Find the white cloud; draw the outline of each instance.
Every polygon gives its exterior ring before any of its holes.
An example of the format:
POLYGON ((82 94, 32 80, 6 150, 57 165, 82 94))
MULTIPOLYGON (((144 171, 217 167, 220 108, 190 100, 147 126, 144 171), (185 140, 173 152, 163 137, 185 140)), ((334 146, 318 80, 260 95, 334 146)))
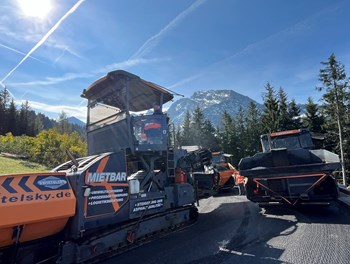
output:
POLYGON ((151 59, 130 59, 126 61, 115 63, 108 65, 89 73, 67 73, 62 76, 58 77, 47 77, 43 80, 32 81, 28 82, 13 82, 8 85, 15 86, 34 86, 43 85, 41 86, 57 84, 62 82, 76 80, 74 79, 92 78, 99 74, 105 74, 108 72, 119 69, 127 69, 137 65, 146 64, 156 63, 169 60, 171 60, 167 58, 155 58, 151 59))
POLYGON ((9 83, 9 85, 14 86, 32 86, 43 85, 43 86, 47 85, 51 85, 63 82, 81 78, 87 78, 94 77, 95 75, 91 73, 67 73, 62 76, 58 77, 47 77, 43 80, 34 81, 26 82, 9 83))
POLYGON ((149 38, 130 58, 131 59, 139 58, 144 56, 153 50, 154 48, 160 41, 164 36, 172 30, 185 18, 191 13, 194 11, 206 1, 207 0, 197 0, 197 1, 192 4, 192 5, 182 12, 174 19, 156 34, 149 38))
POLYGON ((133 59, 129 59, 125 61, 111 64, 101 68, 95 71, 97 73, 104 73, 112 71, 118 69, 126 69, 130 68, 134 66, 145 64, 158 63, 158 62, 167 61, 171 59, 165 58, 159 58, 147 59, 139 58, 135 58, 133 59))
MULTIPOLYGON (((83 121, 84 122, 86 122, 86 114, 87 110, 86 106, 77 106, 59 105, 45 104, 40 102, 32 101, 28 101, 31 108, 40 112, 54 114, 59 115, 63 110, 69 117, 73 116, 83 121)), ((18 105, 20 105, 26 101, 22 100, 18 101, 18 100, 14 102, 18 105)))

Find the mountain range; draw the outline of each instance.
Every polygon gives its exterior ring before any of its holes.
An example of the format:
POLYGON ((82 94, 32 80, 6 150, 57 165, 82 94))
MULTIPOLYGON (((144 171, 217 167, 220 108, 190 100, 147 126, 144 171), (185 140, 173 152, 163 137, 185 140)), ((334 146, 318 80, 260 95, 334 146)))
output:
POLYGON ((170 106, 167 112, 170 118, 174 123, 176 125, 180 125, 184 120, 187 110, 191 115, 196 107, 200 107, 206 119, 209 119, 214 126, 220 125, 223 112, 226 110, 231 116, 235 116, 238 112, 241 106, 245 112, 248 108, 249 104, 252 102, 257 105, 258 109, 262 109, 263 106, 247 96, 238 93, 232 90, 209 90, 207 91, 198 91, 193 94, 190 98, 183 98, 176 101, 170 106))
MULTIPOLYGON (((209 90, 207 91, 198 91, 188 98, 182 98, 171 104, 167 111, 167 113, 171 121, 176 125, 180 125, 183 123, 187 110, 192 115, 195 109, 199 106, 203 112, 206 119, 209 119, 214 126, 220 126, 222 115, 225 110, 232 116, 235 116, 238 112, 241 106, 244 112, 247 110, 249 105, 251 102, 255 103, 260 111, 263 107, 263 106, 247 96, 245 96, 232 90, 209 90)), ((77 125, 81 127, 85 127, 85 123, 74 117, 69 117, 68 120, 69 123, 77 125)), ((145 114, 152 114, 151 110, 145 114)))
MULTIPOLYGON (((199 106, 204 114, 205 118, 211 121, 212 125, 217 126, 221 125, 222 114, 226 110, 231 116, 235 116, 238 112, 240 107, 242 107, 243 111, 247 111, 250 103, 253 102, 259 110, 263 110, 263 105, 255 101, 249 97, 236 92, 232 90, 209 90, 207 91, 198 91, 188 98, 182 98, 172 103, 166 112, 170 118, 171 121, 176 125, 181 125, 185 118, 187 110, 192 115, 195 109, 199 106)), ((72 124, 78 125, 81 127, 85 127, 85 123, 74 117, 69 117, 68 122, 72 124)), ((302 114, 305 113, 305 105, 298 104, 302 114)), ((145 114, 152 114, 151 110, 145 114)))

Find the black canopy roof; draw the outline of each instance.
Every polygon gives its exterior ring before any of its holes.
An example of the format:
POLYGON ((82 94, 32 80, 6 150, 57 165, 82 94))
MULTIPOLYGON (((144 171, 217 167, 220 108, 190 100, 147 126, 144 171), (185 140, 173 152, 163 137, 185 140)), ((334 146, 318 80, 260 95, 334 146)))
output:
POLYGON ((121 109, 127 109, 130 111, 137 112, 147 110, 151 108, 154 102, 165 103, 173 99, 173 94, 165 88, 151 82, 142 79, 138 76, 122 70, 117 70, 108 73, 107 75, 99 79, 83 91, 82 97, 86 98, 90 100, 99 102, 101 99, 105 105, 106 104, 121 109))

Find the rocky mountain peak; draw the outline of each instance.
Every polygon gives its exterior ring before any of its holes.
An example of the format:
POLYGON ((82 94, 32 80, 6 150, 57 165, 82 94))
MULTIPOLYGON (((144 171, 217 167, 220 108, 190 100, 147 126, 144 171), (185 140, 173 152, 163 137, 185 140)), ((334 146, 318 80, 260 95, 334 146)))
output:
POLYGON ((183 98, 176 101, 172 104, 168 110, 168 114, 171 119, 176 125, 181 125, 185 117, 187 110, 191 115, 195 109, 198 105, 202 110, 206 118, 210 120, 214 126, 220 125, 221 121, 222 114, 225 110, 233 116, 236 115, 241 106, 243 110, 247 110, 250 102, 254 102, 259 108, 263 107, 252 99, 248 97, 238 93, 232 90, 210 90, 206 91, 197 91, 189 98, 183 98))

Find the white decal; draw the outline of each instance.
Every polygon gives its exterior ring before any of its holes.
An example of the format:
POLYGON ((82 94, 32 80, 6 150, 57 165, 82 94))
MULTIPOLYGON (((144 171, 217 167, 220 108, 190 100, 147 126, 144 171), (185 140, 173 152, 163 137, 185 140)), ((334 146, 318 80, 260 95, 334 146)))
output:
POLYGON ((53 176, 49 176, 49 177, 42 179, 37 182, 38 185, 43 186, 47 188, 53 189, 57 189, 62 186, 66 184, 67 182, 66 180, 58 178, 53 176))
POLYGON ((96 173, 88 173, 88 183, 94 182, 95 183, 104 182, 102 181, 109 182, 125 182, 127 177, 126 172, 117 172, 119 173, 111 172, 106 172, 98 173, 94 172, 96 173))

